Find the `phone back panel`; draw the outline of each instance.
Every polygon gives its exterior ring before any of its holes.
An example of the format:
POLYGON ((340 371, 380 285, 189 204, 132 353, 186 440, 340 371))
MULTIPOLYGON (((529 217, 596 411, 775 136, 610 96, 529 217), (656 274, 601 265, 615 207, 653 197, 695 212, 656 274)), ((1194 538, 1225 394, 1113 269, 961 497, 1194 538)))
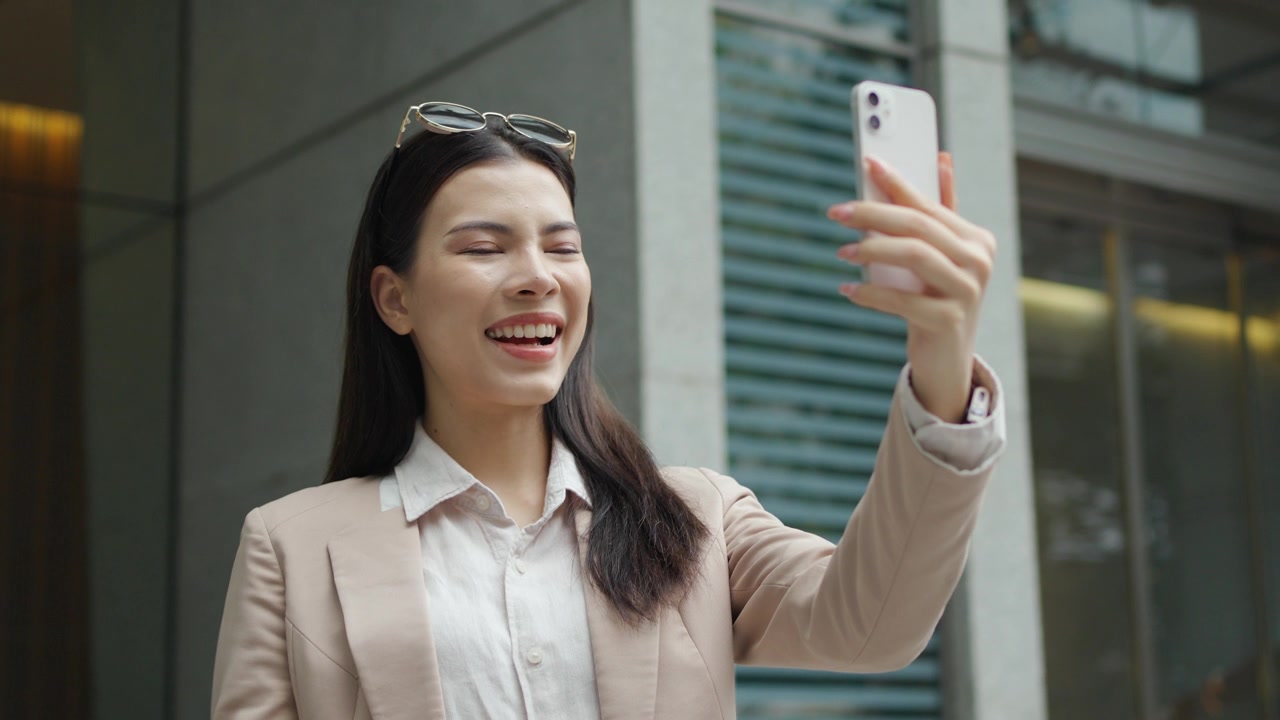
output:
POLYGON ((936 106, 931 96, 926 91, 871 81, 863 81, 854 86, 852 93, 854 136, 857 159, 858 194, 861 199, 886 202, 888 198, 866 176, 863 161, 867 155, 873 155, 892 166, 926 197, 935 200, 940 200, 938 169, 938 136, 936 106), (873 106, 868 98, 875 93, 879 103, 873 106), (879 128, 872 128, 872 117, 878 118, 879 128))

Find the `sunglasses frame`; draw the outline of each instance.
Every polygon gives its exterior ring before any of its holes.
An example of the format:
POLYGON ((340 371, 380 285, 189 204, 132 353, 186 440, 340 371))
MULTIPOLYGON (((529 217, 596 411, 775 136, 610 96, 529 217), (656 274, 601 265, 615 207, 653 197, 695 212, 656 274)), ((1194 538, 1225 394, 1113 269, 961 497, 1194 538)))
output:
POLYGON ((409 107, 401 126, 395 145, 395 147, 400 149, 402 140, 411 120, 416 116, 417 121, 428 130, 440 134, 450 134, 481 131, 487 127, 487 123, 475 128, 458 128, 446 126, 424 117, 421 109, 436 105, 448 105, 472 112, 486 120, 489 116, 499 117, 513 130, 525 136, 561 150, 566 150, 569 161, 572 163, 576 152, 576 132, 544 118, 527 114, 516 114, 506 115, 494 112, 481 112, 469 107, 456 103, 441 101, 432 101, 409 107), (567 134, 570 138, 568 142, 554 143, 531 135, 512 123, 511 118, 524 118, 538 121, 567 134))

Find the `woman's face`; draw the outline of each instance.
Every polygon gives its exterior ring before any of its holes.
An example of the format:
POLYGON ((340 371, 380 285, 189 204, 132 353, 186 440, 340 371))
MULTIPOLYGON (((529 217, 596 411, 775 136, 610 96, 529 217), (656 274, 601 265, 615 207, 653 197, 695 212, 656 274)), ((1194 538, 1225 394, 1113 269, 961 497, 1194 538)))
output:
POLYGON ((425 210, 416 259, 408 277, 400 278, 383 265, 374 271, 373 292, 384 320, 396 333, 410 334, 423 364, 428 402, 461 407, 542 406, 555 396, 583 340, 592 282, 568 195, 553 172, 539 163, 522 159, 477 163, 455 174, 438 191, 425 210))

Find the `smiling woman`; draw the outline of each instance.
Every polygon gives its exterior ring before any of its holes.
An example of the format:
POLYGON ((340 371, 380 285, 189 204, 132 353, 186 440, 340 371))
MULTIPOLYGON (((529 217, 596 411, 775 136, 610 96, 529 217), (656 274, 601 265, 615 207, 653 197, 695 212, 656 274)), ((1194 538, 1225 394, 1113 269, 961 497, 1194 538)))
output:
POLYGON ((571 166, 561 152, 494 122, 492 132, 457 134, 421 133, 390 154, 374 183, 353 253, 348 286, 351 321, 337 435, 327 481, 389 473, 409 452, 416 422, 446 452, 488 485, 513 515, 531 522, 542 515, 551 435, 588 466, 584 479, 597 507, 609 507, 597 536, 613 535, 612 521, 643 528, 647 511, 667 529, 635 536, 635 547, 594 542, 587 562, 619 611, 633 621, 648 615, 687 580, 697 539, 705 531, 665 484, 640 440, 595 386, 591 361, 591 280, 573 210, 575 184, 571 166), (526 324, 555 325, 559 330, 551 345, 528 346, 497 342, 488 331, 523 336, 526 324), (649 495, 649 509, 615 496, 616 478, 632 476, 649 495), (607 553, 620 552, 654 563, 640 576, 607 553), (369 376, 365 367, 393 366, 388 376, 369 376), (461 419, 483 418, 485 433, 461 419), (494 442, 509 443, 506 452, 494 453, 494 442))
MULTIPOLYGON (((958 579, 983 488, 1004 443, 999 384, 985 364, 974 363, 974 381, 991 392, 992 413, 983 421, 959 430, 923 409, 904 368, 872 481, 839 546, 781 523, 735 480, 704 468, 659 468, 639 435, 614 408, 594 380, 592 281, 574 211, 576 134, 533 116, 501 116, 439 102, 412 107, 427 128, 391 151, 374 178, 352 251, 347 290, 345 361, 335 438, 325 483, 252 510, 246 519, 228 593, 215 664, 214 717, 558 717, 734 717, 734 663, 867 672, 899 669, 921 653, 958 579)), ((990 251, 958 218, 941 218, 952 224, 928 237, 965 257, 990 251)), ((952 359, 951 327, 930 323, 920 345, 942 360, 952 359)), ((916 197, 887 169, 878 175, 905 204, 916 197)), ((935 376, 924 363, 916 378, 923 389, 935 376)), ((860 209, 857 222, 875 225, 876 210, 860 209)), ((930 255, 947 274, 967 273, 930 255)))
MULTIPOLYGON (((536 428, 542 407, 553 400, 586 335, 591 280, 566 187, 547 165, 520 157, 478 159, 444 182, 426 204, 425 212, 408 212, 422 221, 405 235, 415 252, 404 270, 381 264, 371 270, 370 293, 383 325, 412 343, 424 376, 426 427, 439 429, 432 437, 455 453, 467 451, 449 445, 449 421, 441 413, 504 411, 506 418, 522 427, 536 428), (526 323, 531 345, 539 323, 565 329, 555 344, 535 347, 494 342, 489 330, 510 328, 513 338, 524 339, 526 323)), ((469 135, 464 140, 474 143, 499 136, 469 135)), ((539 447, 546 444, 537 437, 530 438, 539 447)), ((412 152, 412 140, 400 152, 412 152)), ((541 497, 534 504, 540 515, 541 497)), ((506 475, 502 467, 493 474, 506 475)))

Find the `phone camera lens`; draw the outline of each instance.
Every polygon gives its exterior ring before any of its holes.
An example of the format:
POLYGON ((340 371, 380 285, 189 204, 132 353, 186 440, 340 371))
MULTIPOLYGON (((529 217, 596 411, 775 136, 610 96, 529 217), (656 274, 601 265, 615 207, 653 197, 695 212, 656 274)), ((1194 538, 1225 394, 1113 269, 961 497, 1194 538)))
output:
POLYGON ((879 117, 875 115, 872 115, 869 120, 870 127, 874 130, 878 130, 881 126, 881 122, 879 117))
POLYGON ((868 101, 871 106, 878 106, 880 100, 878 95, 875 91, 868 94, 868 101))

